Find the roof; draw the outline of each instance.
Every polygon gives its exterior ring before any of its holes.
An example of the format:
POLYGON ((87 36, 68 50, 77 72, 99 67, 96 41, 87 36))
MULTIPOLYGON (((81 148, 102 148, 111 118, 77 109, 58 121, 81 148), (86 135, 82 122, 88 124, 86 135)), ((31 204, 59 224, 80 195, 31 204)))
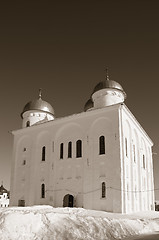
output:
POLYGON ((91 98, 86 102, 86 103, 84 107, 84 111, 88 111, 86 110, 93 108, 93 102, 91 98))
POLYGON ((3 193, 8 193, 8 192, 3 186, 2 184, 0 187, 0 195, 3 195, 3 193))
POLYGON ((123 89, 121 85, 117 82, 113 80, 110 80, 106 79, 106 80, 99 82, 95 87, 92 94, 102 89, 108 88, 113 89, 119 90, 119 91, 123 92, 123 93, 126 99, 126 94, 123 89))
POLYGON ((29 102, 25 105, 21 114, 21 118, 23 115, 23 113, 29 111, 34 110, 41 111, 54 115, 54 110, 52 106, 47 102, 41 99, 41 97, 40 97, 37 99, 33 100, 29 102))

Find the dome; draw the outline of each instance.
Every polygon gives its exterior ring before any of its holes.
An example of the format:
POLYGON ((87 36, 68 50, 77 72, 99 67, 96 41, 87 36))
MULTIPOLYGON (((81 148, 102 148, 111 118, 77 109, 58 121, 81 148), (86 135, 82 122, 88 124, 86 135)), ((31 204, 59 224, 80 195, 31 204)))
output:
POLYGON ((0 187, 0 195, 2 195, 4 193, 8 193, 8 192, 3 186, 2 184, 0 187))
POLYGON ((41 93, 39 93, 39 98, 31 101, 29 102, 25 105, 21 114, 22 117, 23 115, 23 113, 29 111, 33 110, 42 111, 46 113, 48 113, 54 115, 54 110, 52 106, 47 102, 41 99, 41 93))
POLYGON ((93 108, 93 102, 91 98, 86 102, 86 103, 84 107, 84 111, 88 111, 86 110, 93 108))
POLYGON ((92 94, 102 89, 108 88, 113 89, 115 89, 121 91, 124 95, 125 99, 126 98, 126 94, 123 89, 122 87, 118 82, 111 80, 106 79, 105 81, 102 81, 97 84, 94 89, 92 94))

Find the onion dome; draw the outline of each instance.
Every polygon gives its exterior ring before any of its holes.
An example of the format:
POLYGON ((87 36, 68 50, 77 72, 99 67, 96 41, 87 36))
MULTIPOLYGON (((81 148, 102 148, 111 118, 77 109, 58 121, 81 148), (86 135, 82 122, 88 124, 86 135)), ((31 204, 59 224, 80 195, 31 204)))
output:
POLYGON ((86 111, 93 108, 93 102, 91 98, 90 98, 86 103, 84 107, 84 111, 86 111))
POLYGON ((109 106, 116 104, 123 103, 126 98, 126 94, 123 89, 121 85, 117 82, 113 80, 109 80, 108 71, 108 69, 106 69, 106 73, 105 80, 98 83, 95 87, 91 96, 92 96, 93 104, 95 109, 97 108, 101 108, 109 106))
POLYGON ((3 193, 8 193, 8 191, 3 187, 3 183, 0 187, 0 195, 3 195, 3 193))
POLYGON ((126 98, 126 94, 123 89, 121 85, 117 82, 113 80, 110 80, 109 77, 108 72, 108 68, 106 68, 106 73, 105 80, 98 83, 95 87, 92 94, 93 94, 98 91, 103 89, 107 89, 118 90, 122 92, 124 96, 124 100, 126 98))
POLYGON ((29 102, 25 105, 21 114, 21 118, 22 117, 24 112, 31 111, 40 111, 51 114, 52 115, 54 115, 54 110, 52 106, 47 102, 43 100, 42 101, 41 94, 41 88, 39 91, 39 95, 38 99, 33 100, 29 102))
POLYGON ((106 80, 99 82, 95 87, 92 94, 93 94, 98 91, 102 89, 104 89, 108 88, 118 90, 122 92, 123 93, 125 98, 126 98, 126 94, 123 89, 121 85, 117 82, 113 80, 106 79, 106 80))

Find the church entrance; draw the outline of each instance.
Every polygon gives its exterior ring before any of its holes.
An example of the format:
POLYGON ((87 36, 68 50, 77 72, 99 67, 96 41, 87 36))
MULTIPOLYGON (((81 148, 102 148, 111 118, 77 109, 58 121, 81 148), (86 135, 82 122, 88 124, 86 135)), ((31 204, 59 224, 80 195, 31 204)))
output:
POLYGON ((74 197, 72 195, 68 194, 64 196, 63 201, 63 207, 73 207, 74 203, 74 197))
POLYGON ((18 200, 18 206, 21 207, 25 207, 25 200, 18 200))

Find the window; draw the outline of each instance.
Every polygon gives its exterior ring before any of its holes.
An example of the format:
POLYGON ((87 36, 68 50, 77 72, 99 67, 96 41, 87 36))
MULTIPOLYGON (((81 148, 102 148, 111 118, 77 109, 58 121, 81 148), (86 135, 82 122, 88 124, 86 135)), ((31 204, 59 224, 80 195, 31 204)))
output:
POLYGON ((99 153, 100 155, 105 154, 105 137, 104 136, 100 136, 99 139, 99 153))
POLYGON ((26 149, 26 148, 24 148, 23 150, 25 153, 26 149))
POLYGON ((128 152, 127 143, 127 138, 125 138, 125 152, 126 156, 128 156, 128 152))
POLYGON ((30 121, 27 121, 26 123, 26 127, 29 127, 30 125, 30 121))
POLYGON ((79 140, 77 141, 76 142, 76 158, 78 158, 82 157, 82 142, 83 141, 79 140))
POLYGON ((145 159, 145 155, 143 153, 143 168, 146 169, 145 159))
POLYGON ((26 160, 23 160, 23 165, 26 165, 26 160))
POLYGON ((68 158, 72 158, 72 142, 69 142, 68 145, 68 158))
POLYGON ((62 142, 60 145, 60 159, 63 159, 63 154, 64 150, 63 152, 64 146, 64 144, 62 142))
POLYGON ((106 187, 105 182, 102 182, 102 198, 105 198, 106 196, 106 187))
POLYGON ((45 161, 46 149, 46 147, 44 145, 42 148, 42 161, 45 161))
POLYGON ((41 187, 41 198, 45 198, 45 184, 42 184, 41 187))

